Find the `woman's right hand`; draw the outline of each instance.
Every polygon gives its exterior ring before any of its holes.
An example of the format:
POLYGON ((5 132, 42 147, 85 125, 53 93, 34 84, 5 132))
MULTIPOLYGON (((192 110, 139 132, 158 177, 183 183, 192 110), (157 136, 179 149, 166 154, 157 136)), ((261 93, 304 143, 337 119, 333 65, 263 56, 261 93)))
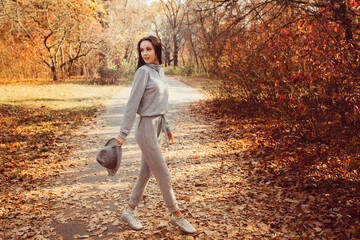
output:
POLYGON ((119 136, 116 138, 116 139, 118 147, 121 147, 125 141, 125 139, 119 136))

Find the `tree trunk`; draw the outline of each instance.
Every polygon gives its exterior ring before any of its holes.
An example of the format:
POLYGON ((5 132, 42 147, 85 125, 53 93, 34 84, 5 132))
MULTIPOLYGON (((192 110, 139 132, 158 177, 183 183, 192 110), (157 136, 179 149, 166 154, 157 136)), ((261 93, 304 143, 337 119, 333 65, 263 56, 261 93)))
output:
POLYGON ((198 58, 194 42, 193 43, 191 28, 190 30, 190 25, 189 14, 187 14, 187 23, 189 34, 189 39, 192 49, 195 59, 197 69, 198 68, 199 68, 198 58))
POLYGON ((335 19, 339 20, 344 28, 345 28, 345 37, 347 42, 350 43, 353 39, 353 35, 351 27, 352 21, 352 19, 348 17, 349 14, 347 10, 347 6, 344 0, 343 2, 339 2, 339 7, 334 9, 334 15, 335 19))
POLYGON ((128 54, 130 46, 129 43, 126 47, 124 57, 123 55, 123 59, 127 60, 128 58, 128 54))
POLYGON ((55 66, 52 66, 51 69, 52 73, 53 81, 57 81, 58 79, 57 70, 55 66))
POLYGON ((164 53, 165 57, 165 67, 169 66, 170 64, 170 53, 167 48, 164 53))
POLYGON ((174 46, 173 57, 174 63, 174 67, 178 66, 178 51, 179 51, 178 47, 178 43, 176 37, 176 35, 174 35, 173 40, 174 46))
POLYGON ((73 61, 69 62, 68 67, 68 74, 69 80, 71 77, 71 73, 72 75, 71 71, 72 73, 73 62, 71 62, 73 61))

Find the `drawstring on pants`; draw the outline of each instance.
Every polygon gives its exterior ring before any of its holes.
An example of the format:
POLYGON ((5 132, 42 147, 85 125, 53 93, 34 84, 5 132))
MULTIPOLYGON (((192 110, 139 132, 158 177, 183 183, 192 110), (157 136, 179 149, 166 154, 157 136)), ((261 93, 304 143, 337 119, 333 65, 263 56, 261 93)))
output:
POLYGON ((160 115, 146 116, 140 116, 143 118, 152 118, 161 117, 161 133, 162 131, 165 135, 165 139, 167 147, 170 148, 168 133, 167 129, 166 128, 166 122, 165 115, 163 114, 158 114, 160 115))

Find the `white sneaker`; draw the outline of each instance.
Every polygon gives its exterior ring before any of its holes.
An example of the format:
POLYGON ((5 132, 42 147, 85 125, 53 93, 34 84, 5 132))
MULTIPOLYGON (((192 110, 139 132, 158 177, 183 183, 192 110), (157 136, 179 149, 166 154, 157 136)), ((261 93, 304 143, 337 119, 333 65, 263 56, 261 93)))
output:
POLYGON ((143 228, 142 224, 136 219, 136 213, 133 211, 129 212, 131 213, 126 212, 126 207, 121 215, 121 219, 127 223, 133 230, 139 230, 143 228))
POLYGON ((172 213, 170 219, 170 223, 174 225, 179 227, 181 231, 185 232, 186 233, 194 233, 196 231, 194 227, 191 224, 185 217, 183 214, 179 217, 175 217, 172 213))

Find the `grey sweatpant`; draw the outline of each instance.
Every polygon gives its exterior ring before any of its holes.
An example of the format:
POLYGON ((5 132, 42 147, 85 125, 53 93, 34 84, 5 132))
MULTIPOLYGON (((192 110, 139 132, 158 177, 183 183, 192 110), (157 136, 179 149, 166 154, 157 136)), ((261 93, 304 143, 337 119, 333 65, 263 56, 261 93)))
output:
POLYGON ((152 172, 156 180, 161 192, 167 208, 168 208, 171 213, 179 209, 171 184, 170 174, 165 160, 160 149, 160 140, 162 131, 165 125, 165 119, 161 116, 156 116, 154 117, 141 117, 137 125, 135 132, 135 138, 142 152, 141 159, 141 165, 139 175, 132 190, 129 203, 135 206, 138 205, 143 195, 144 190, 152 172))

